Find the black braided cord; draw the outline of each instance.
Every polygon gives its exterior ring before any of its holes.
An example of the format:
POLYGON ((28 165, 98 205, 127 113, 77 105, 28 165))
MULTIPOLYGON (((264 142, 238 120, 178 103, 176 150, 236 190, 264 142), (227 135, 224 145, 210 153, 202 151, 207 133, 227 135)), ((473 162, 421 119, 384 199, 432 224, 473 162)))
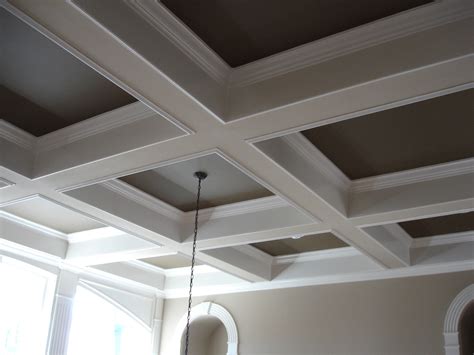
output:
POLYGON ((190 326, 192 303, 192 292, 194 276, 195 257, 196 251, 196 247, 198 228, 199 205, 200 201, 201 186, 202 178, 198 176, 198 186, 195 215, 194 225, 194 229, 193 248, 192 253, 191 272, 189 290, 189 295, 187 315, 186 335, 185 342, 185 350, 184 354, 188 355, 189 343, 190 326))

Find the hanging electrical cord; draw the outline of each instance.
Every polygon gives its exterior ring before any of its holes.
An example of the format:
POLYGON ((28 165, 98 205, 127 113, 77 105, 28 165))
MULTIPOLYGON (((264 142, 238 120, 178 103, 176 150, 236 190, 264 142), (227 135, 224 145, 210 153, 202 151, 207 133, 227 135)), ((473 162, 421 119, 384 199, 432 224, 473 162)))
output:
POLYGON ((190 327, 192 304, 192 293, 194 277, 194 273, 195 259, 197 239, 198 229, 199 208, 202 180, 206 179, 207 173, 200 171, 194 173, 194 177, 198 178, 198 184, 196 204, 194 224, 194 228, 193 247, 192 252, 191 271, 189 289, 189 294, 187 316, 186 334, 185 343, 185 350, 184 355, 188 355, 189 343, 190 327))

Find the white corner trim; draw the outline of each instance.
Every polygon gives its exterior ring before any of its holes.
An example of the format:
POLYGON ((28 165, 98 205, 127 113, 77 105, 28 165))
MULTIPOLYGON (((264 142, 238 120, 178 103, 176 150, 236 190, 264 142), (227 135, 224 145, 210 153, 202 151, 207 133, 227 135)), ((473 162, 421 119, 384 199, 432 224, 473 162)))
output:
POLYGON ((283 141, 285 142, 305 159, 310 164, 318 171, 319 171, 331 181, 335 181, 343 190, 348 190, 351 184, 351 180, 331 161, 305 137, 301 132, 290 134, 282 137, 283 141))
POLYGON ((132 186, 120 180, 110 180, 99 184, 100 185, 130 200, 156 212, 169 218, 175 221, 181 221, 185 214, 180 210, 132 186))
MULTIPOLYGON (((200 317, 209 316, 217 318, 225 326, 228 339, 227 341, 228 345, 227 355, 238 355, 238 333, 237 326, 231 314, 225 308, 218 304, 211 302, 205 302, 191 308, 191 322, 200 317)), ((186 328, 187 314, 184 314, 178 323, 175 331, 173 343, 175 347, 173 354, 177 355, 181 354, 181 340, 186 328)))
POLYGON ((418 248, 435 246, 446 245, 450 245, 459 243, 470 242, 474 242, 474 231, 466 231, 468 232, 463 232, 440 235, 428 237, 418 238, 414 238, 412 244, 412 248, 418 248))
POLYGON ((46 236, 51 237, 57 238, 68 241, 68 236, 61 232, 56 230, 34 222, 28 220, 17 216, 7 212, 0 210, 0 219, 5 219, 10 221, 14 223, 28 228, 39 232, 46 236))
POLYGON ((458 0, 442 0, 407 11, 315 41, 233 69, 229 82, 230 86, 247 86, 267 79, 310 66, 380 44, 439 26, 464 19, 473 15, 473 6, 466 1, 458 0))
POLYGON ((154 0, 124 0, 125 3, 182 51, 214 79, 221 84, 226 84, 228 78, 231 70, 230 66, 224 61, 180 20, 165 7, 160 1, 154 0))
POLYGON ((36 140, 37 138, 29 133, 11 124, 3 119, 0 119, 0 137, 10 142, 27 150, 33 150, 35 146, 36 140))
POLYGON ((450 305, 447 312, 444 323, 444 331, 443 331, 445 343, 445 351, 446 355, 460 355, 459 346, 458 328, 461 315, 464 309, 470 302, 474 301, 474 284, 471 284, 459 293, 454 299, 450 305))
POLYGON ((474 173, 474 158, 468 158, 451 162, 429 166, 403 171, 387 174, 354 180, 351 185, 351 193, 358 193, 395 187, 410 184, 450 177, 465 174, 474 173))
POLYGON ((353 247, 341 247, 343 248, 338 248, 322 250, 315 251, 289 255, 279 256, 273 258, 273 265, 281 265, 299 263, 310 262, 327 259, 334 259, 353 256, 361 255, 360 251, 353 247))
POLYGON ((140 120, 159 115, 144 104, 139 101, 104 113, 42 136, 37 139, 37 152, 48 151, 73 142, 129 124, 140 120))

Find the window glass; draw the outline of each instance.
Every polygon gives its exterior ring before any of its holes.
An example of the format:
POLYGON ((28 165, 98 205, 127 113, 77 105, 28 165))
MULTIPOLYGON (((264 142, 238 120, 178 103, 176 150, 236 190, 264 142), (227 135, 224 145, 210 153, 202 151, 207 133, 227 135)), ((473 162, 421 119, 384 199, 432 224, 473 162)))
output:
POLYGON ((54 276, 47 273, 42 270, 24 263, 0 255, 0 355, 29 355, 44 354, 46 345, 54 291, 54 276))
POLYGON ((114 305, 95 293, 83 287, 78 287, 75 298, 71 330, 69 342, 68 355, 147 355, 151 354, 151 332, 143 326, 136 320, 114 305))

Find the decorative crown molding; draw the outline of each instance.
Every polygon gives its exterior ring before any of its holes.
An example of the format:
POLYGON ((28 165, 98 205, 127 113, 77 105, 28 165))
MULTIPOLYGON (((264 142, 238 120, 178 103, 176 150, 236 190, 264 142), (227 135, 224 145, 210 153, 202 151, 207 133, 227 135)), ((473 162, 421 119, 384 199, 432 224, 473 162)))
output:
POLYGON ((157 113, 139 101, 93 117, 42 136, 37 139, 37 151, 40 152, 48 151, 85 138, 101 133, 148 118, 158 115, 157 113))
MULTIPOLYGON (((288 207, 290 204, 278 196, 270 196, 252 200, 234 203, 210 208, 200 210, 199 214, 202 219, 209 220, 234 216, 244 214, 251 213, 283 207, 288 207)), ((194 217, 195 211, 185 212, 185 218, 191 221, 194 217)))
POLYGON ((387 174, 355 180, 351 183, 351 193, 358 193, 395 187, 410 184, 467 174, 474 173, 474 158, 470 158, 461 160, 440 164, 387 174))
POLYGON ((351 184, 351 180, 331 161, 302 134, 298 132, 282 137, 283 140, 306 160, 310 164, 318 171, 328 178, 331 181, 335 181, 339 187, 340 187, 344 190, 348 190, 351 184))
POLYGON ((222 84, 226 84, 228 78, 231 70, 230 66, 224 61, 195 34, 183 23, 163 5, 158 0, 122 0, 132 9, 169 40, 205 71, 215 80, 222 84))
POLYGON ((466 232, 452 233, 448 234, 419 238, 414 238, 412 242, 412 248, 418 248, 435 246, 446 245, 450 245, 459 243, 470 242, 474 242, 474 231, 468 231, 466 232))
POLYGON ((15 183, 8 180, 4 178, 1 178, 0 176, 0 189, 1 189, 12 186, 16 185, 15 183))
POLYGON ((146 193, 139 189, 120 180, 112 180, 101 183, 101 185, 109 190, 119 194, 124 197, 142 206, 152 210, 175 221, 181 221, 184 217, 184 212, 146 193))
POLYGON ((48 237, 52 237, 68 241, 68 236, 65 234, 59 231, 31 221, 17 216, 7 212, 0 210, 0 219, 8 220, 16 224, 39 232, 44 235, 48 237))
POLYGON ((0 137, 10 142, 27 150, 31 150, 34 149, 37 138, 29 133, 11 124, 3 119, 0 119, 0 137))
MULTIPOLYGON (((189 222, 193 220, 195 211, 184 212, 162 201, 157 198, 146 193, 139 189, 120 180, 111 180, 100 184, 110 190, 119 194, 124 197, 156 212, 178 222, 189 222)), ((243 214, 252 213, 277 208, 291 206, 284 200, 276 195, 262 198, 214 207, 200 210, 200 217, 207 220, 234 216, 243 214)))

